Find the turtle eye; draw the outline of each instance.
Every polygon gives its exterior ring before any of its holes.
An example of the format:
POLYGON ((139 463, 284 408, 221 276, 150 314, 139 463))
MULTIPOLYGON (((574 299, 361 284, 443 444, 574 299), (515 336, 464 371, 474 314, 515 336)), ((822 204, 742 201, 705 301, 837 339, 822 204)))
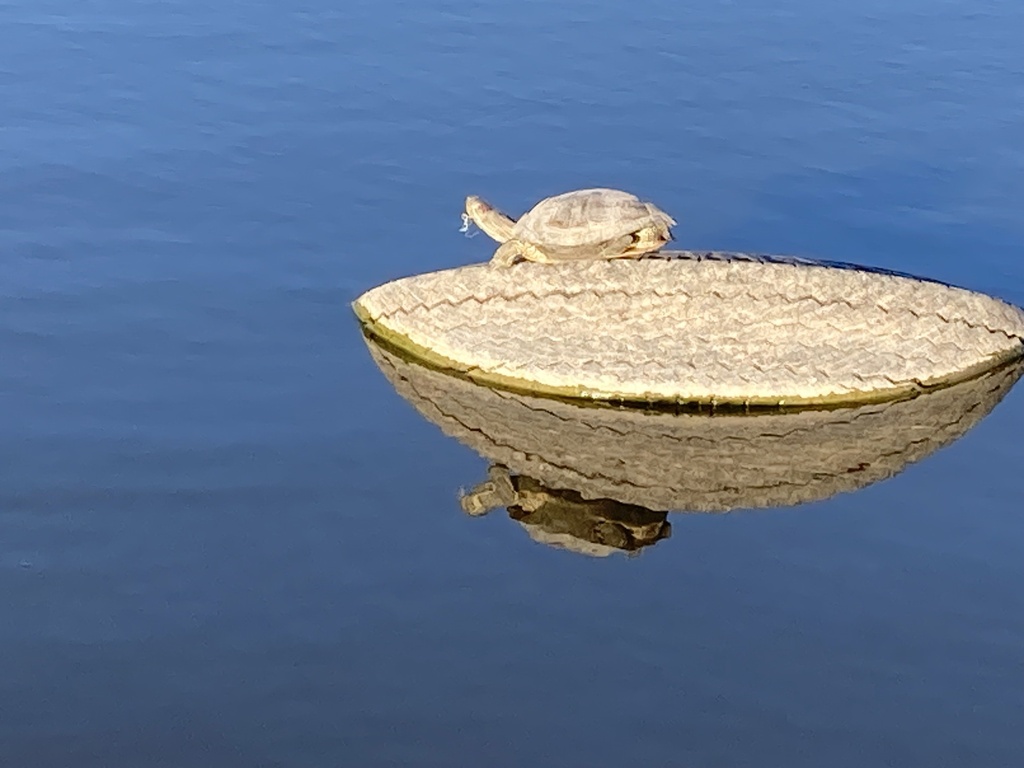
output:
POLYGON ((631 234, 631 245, 635 245, 639 243, 641 238, 639 233, 635 232, 631 234))

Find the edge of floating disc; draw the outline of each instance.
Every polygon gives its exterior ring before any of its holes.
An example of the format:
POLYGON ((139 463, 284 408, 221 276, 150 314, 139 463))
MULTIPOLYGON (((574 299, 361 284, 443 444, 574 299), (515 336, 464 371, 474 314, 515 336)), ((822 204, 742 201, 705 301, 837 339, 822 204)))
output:
MULTIPOLYGON (((906 399, 921 393, 967 381, 1013 360, 1024 357, 1024 312, 1002 300, 962 288, 937 283, 945 290, 952 289, 984 298, 1014 310, 1014 318, 1003 332, 1016 341, 981 356, 968 357, 962 367, 950 367, 936 375, 936 371, 921 371, 919 375, 892 380, 892 386, 873 386, 861 390, 844 383, 841 391, 817 394, 775 393, 761 395, 755 391, 726 395, 698 391, 675 395, 660 391, 648 391, 643 385, 626 391, 599 389, 582 384, 539 381, 533 378, 500 373, 473 365, 472 356, 459 361, 426 346, 394 328, 363 302, 383 285, 363 294, 351 304, 364 333, 403 356, 431 368, 490 387, 526 394, 584 403, 669 408, 709 406, 713 409, 777 409, 826 408, 906 399)), ((753 257, 729 254, 713 254, 721 261, 737 260, 789 264, 779 257, 753 257)), ((830 269, 832 264, 800 261, 793 265, 830 269)), ((888 273, 892 277, 905 278, 922 283, 936 282, 907 275, 888 273)), ((705 260, 699 256, 684 252, 674 256, 697 261, 705 260)), ((842 264, 842 268, 871 273, 875 270, 842 264)), ((458 268, 434 274, 458 272, 458 268)))
POLYGON ((656 394, 643 399, 631 394, 596 392, 581 386, 553 386, 526 379, 506 376, 457 362, 415 342, 372 318, 357 299, 351 305, 365 335, 409 361, 485 386, 523 394, 596 405, 613 405, 653 407, 705 406, 725 410, 829 408, 841 408, 856 405, 887 402, 913 398, 923 393, 954 386, 978 377, 1024 356, 1024 350, 1000 355, 959 371, 953 375, 925 383, 911 383, 890 388, 860 391, 825 397, 763 397, 733 398, 709 396, 668 398, 656 394))

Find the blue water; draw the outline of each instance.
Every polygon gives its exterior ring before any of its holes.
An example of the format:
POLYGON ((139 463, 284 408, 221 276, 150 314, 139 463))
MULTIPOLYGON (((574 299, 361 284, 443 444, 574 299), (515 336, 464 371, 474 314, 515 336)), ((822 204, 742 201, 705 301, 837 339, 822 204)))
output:
POLYGON ((389 386, 369 359, 348 305, 363 290, 398 276, 483 260, 493 247, 457 233, 463 195, 476 191, 516 215, 544 195, 597 184, 634 190, 677 216, 679 245, 833 258, 917 273, 1024 302, 1024 55, 1024 5, 1008 0, 875 0, 846 4, 793 0, 735 3, 432 0, 258 1, 6 0, 0 17, 0 765, 47 766, 620 766, 1018 766, 1024 749, 1024 520, 1020 479, 1024 390, 1016 389, 967 437, 891 480, 819 503, 772 511, 672 516, 673 535, 635 558, 591 559, 535 543, 505 514, 470 520, 459 511, 457 491, 483 479, 486 462, 421 419, 389 386))

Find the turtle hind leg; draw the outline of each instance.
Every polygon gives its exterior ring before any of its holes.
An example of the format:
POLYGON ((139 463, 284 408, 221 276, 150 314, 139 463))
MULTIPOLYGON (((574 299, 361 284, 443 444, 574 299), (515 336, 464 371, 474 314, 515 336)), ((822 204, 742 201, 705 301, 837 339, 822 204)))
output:
POLYGON ((602 245, 601 251, 603 258, 639 258, 647 254, 655 252, 664 246, 669 241, 664 232, 653 227, 646 227, 627 235, 617 238, 602 245))
POLYGON ((633 250, 637 255, 641 255, 653 253, 659 250, 666 245, 672 240, 672 233, 667 227, 659 226, 647 226, 638 231, 635 235, 637 241, 633 246, 633 250))
POLYGON ((635 234, 627 234, 600 244, 596 250, 596 257, 599 259, 634 258, 639 256, 642 251, 637 251, 636 248, 641 239, 635 234))

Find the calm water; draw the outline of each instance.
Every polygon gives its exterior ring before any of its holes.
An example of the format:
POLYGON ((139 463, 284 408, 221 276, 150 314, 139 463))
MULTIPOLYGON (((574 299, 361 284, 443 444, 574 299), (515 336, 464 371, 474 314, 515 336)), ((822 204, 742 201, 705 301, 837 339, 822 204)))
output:
POLYGON ((543 195, 598 183, 635 190, 677 215, 682 246, 815 255, 922 273, 1024 303, 1024 131, 1024 5, 1008 0, 929 0, 680 4, 673 0, 488 3, 478 0, 312 0, 205 3, 197 0, 8 0, 0 4, 0 766, 626 765, 761 766, 1018 766, 1024 749, 1024 520, 1020 479, 1024 392, 1018 387, 969 435, 892 479, 820 503, 727 515, 672 515, 672 536, 634 557, 589 558, 536 543, 508 514, 466 518, 457 494, 486 478, 486 461, 421 418, 379 374, 347 306, 363 290, 397 276, 485 259, 489 244, 457 234, 462 196, 477 191, 516 214, 543 195))

